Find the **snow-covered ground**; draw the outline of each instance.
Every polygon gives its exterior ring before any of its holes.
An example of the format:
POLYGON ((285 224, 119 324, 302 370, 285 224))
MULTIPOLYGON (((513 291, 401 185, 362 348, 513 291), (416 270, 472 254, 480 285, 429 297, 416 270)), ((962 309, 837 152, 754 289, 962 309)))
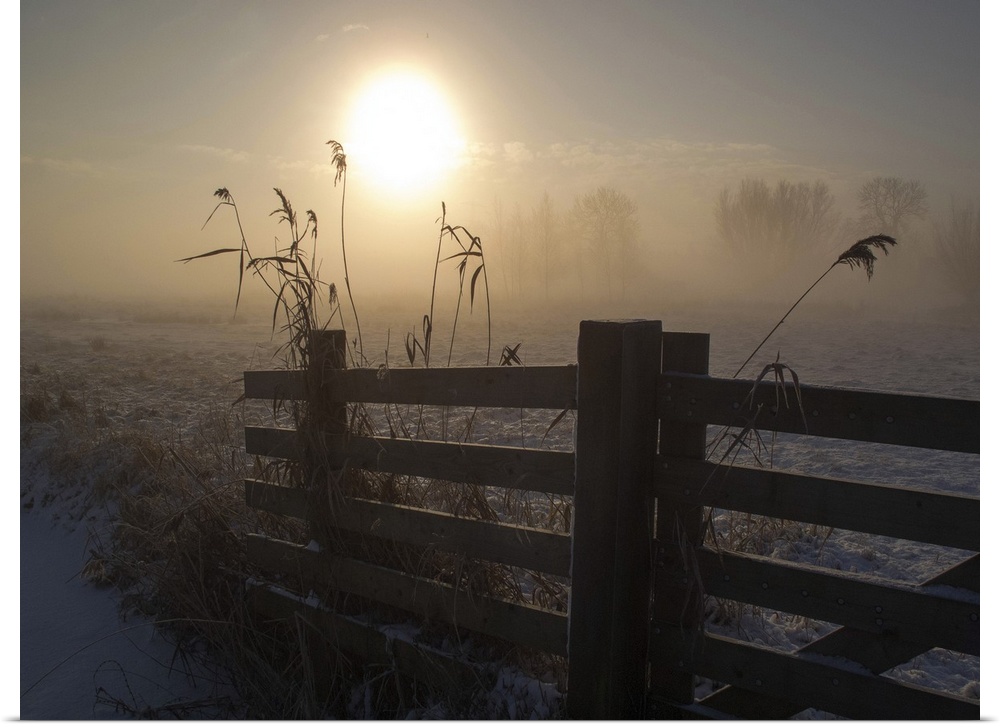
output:
MULTIPOLYGON (((20 543, 21 556, 20 707, 8 710, 25 718, 142 716, 144 709, 185 704, 193 717, 224 713, 232 694, 208 675, 193 682, 175 661, 174 649, 148 624, 134 617, 121 623, 116 591, 87 584, 79 578, 91 538, 105 534, 110 514, 86 500, 86 481, 62 479, 48 467, 53 442, 66 442, 59 417, 22 433, 20 543)), ((100 414, 105 428, 137 428, 182 443, 238 396, 243 369, 279 367, 270 357, 277 347, 266 325, 135 319, 114 312, 76 320, 21 318, 21 381, 43 384, 100 414)), ((796 370, 804 383, 979 399, 979 328, 978 321, 917 319, 904 322, 881 320, 856 312, 825 317, 798 315, 781 327, 749 372, 777 356, 796 370)), ((818 446, 789 437, 777 440, 775 466, 822 475, 847 477, 979 496, 980 457, 830 442, 818 446)), ((771 555, 815 559, 845 569, 919 582, 962 556, 942 551, 929 561, 926 549, 886 538, 836 533, 822 542, 776 540, 771 555)), ((709 331, 712 335, 712 374, 729 377, 775 320, 713 316, 709 310, 687 315, 643 310, 640 315, 662 319, 666 330, 709 331)), ((575 362, 575 322, 513 317, 494 322, 492 362, 504 345, 522 344, 519 354, 525 365, 575 362)), ((980 659, 935 651, 899 668, 899 678, 973 697, 979 697, 980 659)), ((796 648, 829 628, 777 613, 749 613, 729 628, 778 647, 796 648)), ((416 322, 389 316, 369 320, 366 347, 388 348, 390 366, 404 362, 403 334, 416 322)), ((486 342, 470 324, 453 364, 481 364, 486 342)), ((503 705, 517 704, 513 691, 545 691, 506 674, 498 688, 503 705)), ((530 433, 505 425, 507 444, 523 437, 530 444, 540 440, 548 421, 539 419, 530 433)), ((549 694, 539 697, 537 716, 547 715, 549 694)), ((548 437, 571 437, 571 424, 548 437)))
POLYGON ((80 578, 91 534, 85 524, 52 523, 53 512, 44 508, 21 514, 21 596, 20 715, 22 719, 207 718, 226 713, 235 703, 235 693, 213 675, 180 656, 149 619, 133 616, 121 621, 119 595, 114 589, 94 587, 80 578))

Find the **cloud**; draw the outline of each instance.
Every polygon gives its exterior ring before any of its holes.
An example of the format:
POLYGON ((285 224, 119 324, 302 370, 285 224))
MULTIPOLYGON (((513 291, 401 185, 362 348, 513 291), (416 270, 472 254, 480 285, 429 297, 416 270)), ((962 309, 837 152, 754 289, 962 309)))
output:
POLYGON ((533 160, 535 155, 524 142, 508 142, 503 145, 505 160, 517 164, 527 163, 533 160))
POLYGON ((341 29, 343 33, 362 32, 366 32, 370 30, 368 26, 364 24, 358 23, 353 24, 349 24, 343 25, 341 29))
POLYGON ((328 163, 321 164, 311 160, 290 160, 280 156, 271 155, 266 158, 267 163, 276 170, 281 177, 285 178, 289 175, 296 175, 307 174, 317 179, 332 175, 335 171, 332 165, 328 163))
POLYGON ((471 169, 488 170, 504 178, 514 174, 528 175, 535 179, 564 178, 567 173, 580 183, 625 183, 664 182, 706 187, 710 189, 737 181, 745 176, 758 176, 770 179, 785 178, 795 181, 830 178, 832 172, 828 169, 797 163, 787 152, 771 145, 739 142, 689 142, 664 137, 633 140, 569 140, 534 146, 517 140, 499 145, 472 143, 468 145, 466 163, 471 169))
POLYGON ((222 148, 205 145, 179 145, 178 150, 219 157, 231 162, 244 163, 250 161, 250 153, 243 151, 239 151, 229 148, 222 148))
POLYGON ((85 160, 77 158, 67 159, 50 158, 46 157, 39 158, 28 155, 21 155, 21 165, 38 166, 58 172, 84 176, 100 177, 104 175, 105 169, 85 160))
POLYGON ((473 169, 480 170, 493 167, 497 164, 497 157, 498 151, 496 146, 490 143, 478 142, 467 142, 464 146, 460 165, 473 169))
POLYGON ((324 42, 328 40, 331 36, 328 34, 324 33, 324 34, 317 35, 315 39, 318 42, 324 42))

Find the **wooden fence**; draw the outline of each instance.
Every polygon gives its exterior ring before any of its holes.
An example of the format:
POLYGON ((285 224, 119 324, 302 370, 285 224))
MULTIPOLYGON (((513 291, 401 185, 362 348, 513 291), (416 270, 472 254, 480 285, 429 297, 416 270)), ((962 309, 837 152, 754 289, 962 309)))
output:
MULTIPOLYGON (((568 612, 470 592, 445 578, 333 552, 332 548, 252 536, 247 540, 250 560, 277 575, 274 583, 254 586, 251 596, 261 613, 299 623, 322 635, 316 663, 348 651, 370 662, 387 662, 434 686, 465 689, 478 678, 473 665, 425 645, 398 638, 334 607, 347 594, 568 659, 568 714, 575 718, 704 717, 785 718, 811 707, 852 718, 979 718, 979 702, 904 684, 881 674, 935 647, 979 655, 979 498, 735 466, 718 467, 705 459, 707 426, 754 421, 755 429, 973 453, 979 452, 979 402, 801 386, 802 409, 773 406, 751 382, 708 377, 708 335, 662 333, 659 321, 581 322, 576 366, 377 370, 344 368, 344 333, 331 331, 313 372, 246 372, 246 396, 261 399, 321 397, 327 408, 320 425, 336 472, 356 469, 572 496, 573 534, 515 526, 367 499, 333 496, 336 477, 295 489, 257 480, 245 483, 249 506, 313 522, 315 532, 356 533, 396 542, 422 553, 442 551, 571 579, 568 612), (709 507, 929 543, 969 552, 961 563, 920 585, 908 584, 723 550, 704 540, 709 507), (344 402, 576 410, 575 452, 351 435, 344 402), (841 625, 795 653, 710 634, 703 623, 709 598, 722 598, 841 625), (696 675, 727 685, 699 699, 695 693, 696 675)), ((311 461, 308 440, 288 429, 246 428, 246 451, 256 455, 311 461)))

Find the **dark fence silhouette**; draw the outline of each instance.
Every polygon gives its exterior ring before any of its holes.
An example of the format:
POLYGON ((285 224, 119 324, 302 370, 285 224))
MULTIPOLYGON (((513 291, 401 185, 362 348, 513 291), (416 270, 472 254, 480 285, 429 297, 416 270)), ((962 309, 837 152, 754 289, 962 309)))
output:
POLYGON ((338 654, 357 653, 369 663, 388 663, 436 687, 466 689, 478 679, 474 664, 346 616, 345 598, 378 605, 568 658, 567 710, 571 718, 702 717, 785 718, 811 707, 852 718, 979 718, 979 702, 904 684, 881 674, 935 647, 979 655, 979 498, 706 462, 707 425, 735 426, 735 432, 770 431, 972 453, 979 452, 979 402, 804 386, 778 399, 773 384, 708 377, 708 334, 662 333, 659 321, 583 321, 576 366, 431 369, 347 369, 344 332, 326 332, 317 341, 313 370, 246 372, 247 398, 309 400, 313 432, 247 427, 247 453, 305 462, 307 487, 292 488, 254 479, 245 483, 249 506, 311 522, 319 546, 251 535, 247 544, 251 561, 276 574, 275 583, 258 584, 250 591, 259 612, 289 620, 318 635, 310 652, 318 673, 332 669, 338 654), (705 537, 710 507, 927 543, 969 551, 960 563, 919 586, 730 551, 705 537), (577 410, 574 452, 352 435, 346 403, 577 410), (355 469, 572 496, 572 535, 361 498, 335 496, 340 475, 355 469), (703 626, 708 598, 725 599, 837 624, 841 627, 793 653, 710 634, 703 626), (443 552, 571 579, 568 611, 469 591, 451 574, 427 572, 427 552, 443 552), (400 551, 416 554, 415 567, 384 559, 360 541, 392 542, 400 551), (699 699, 694 692, 696 675, 727 685, 699 699))

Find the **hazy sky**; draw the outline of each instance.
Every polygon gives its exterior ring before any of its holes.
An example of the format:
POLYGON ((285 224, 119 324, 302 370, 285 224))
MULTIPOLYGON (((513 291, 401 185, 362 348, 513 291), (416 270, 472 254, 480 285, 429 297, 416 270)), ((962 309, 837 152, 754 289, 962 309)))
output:
POLYGON ((828 182, 845 214, 853 214, 857 186, 874 175, 923 180, 935 214, 945 211, 952 197, 978 199, 980 164, 980 7, 964 0, 660 0, 656 2, 336 2, 30 0, 21 4, 21 294, 93 292, 197 296, 234 281, 230 263, 212 260, 197 270, 171 261, 237 241, 231 217, 200 227, 214 206, 213 190, 226 185, 236 197, 251 247, 265 254, 281 230, 268 214, 277 204, 271 187, 282 187, 302 214, 310 207, 319 215, 321 255, 337 280, 340 187, 335 187, 326 140, 336 139, 348 146, 347 231, 359 285, 374 286, 387 267, 425 277, 432 258, 441 199, 448 203, 449 222, 484 228, 497 203, 528 208, 547 190, 559 208, 570 207, 575 196, 603 184, 615 185, 640 202, 643 243, 687 253, 714 238, 712 205, 721 190, 745 177, 828 182), (353 159, 351 137, 359 124, 356 109, 367 87, 387 69, 406 70, 424 77, 436 94, 384 115, 386 123, 419 128, 431 106, 447 117, 461 146, 435 175, 432 160, 410 162, 428 171, 400 191, 353 159))

